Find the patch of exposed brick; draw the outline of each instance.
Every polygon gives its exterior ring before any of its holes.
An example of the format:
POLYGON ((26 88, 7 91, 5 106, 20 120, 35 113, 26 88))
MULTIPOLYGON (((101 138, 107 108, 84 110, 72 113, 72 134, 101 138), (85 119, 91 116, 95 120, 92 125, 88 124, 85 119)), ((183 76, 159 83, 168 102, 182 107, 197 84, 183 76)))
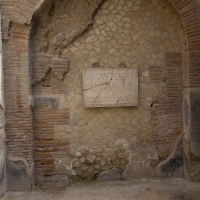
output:
POLYGON ((164 67, 157 68, 153 67, 150 68, 150 79, 151 83, 158 84, 162 84, 166 85, 158 92, 160 92, 154 100, 152 104, 151 113, 153 126, 155 131, 153 136, 157 149, 161 152, 170 152, 176 140, 180 135, 182 131, 182 117, 181 119, 182 113, 182 81, 181 77, 182 71, 182 53, 165 53, 165 59, 166 63, 164 67), (159 123, 162 121, 163 124, 159 123))
POLYGON ((175 0, 169 0, 169 1, 175 8, 180 18, 184 31, 186 38, 186 50, 200 50, 200 22, 198 16, 197 11, 194 5, 193 1, 189 0, 181 0, 183 1, 175 0))
POLYGON ((34 131, 34 160, 35 164, 36 184, 37 185, 44 189, 51 189, 55 187, 61 187, 65 186, 69 184, 68 179, 68 172, 66 168, 57 169, 54 163, 55 161, 54 157, 66 157, 69 153, 69 141, 60 141, 54 140, 54 125, 68 124, 69 116, 69 110, 56 111, 50 108, 48 103, 41 102, 36 104, 33 111, 34 131))

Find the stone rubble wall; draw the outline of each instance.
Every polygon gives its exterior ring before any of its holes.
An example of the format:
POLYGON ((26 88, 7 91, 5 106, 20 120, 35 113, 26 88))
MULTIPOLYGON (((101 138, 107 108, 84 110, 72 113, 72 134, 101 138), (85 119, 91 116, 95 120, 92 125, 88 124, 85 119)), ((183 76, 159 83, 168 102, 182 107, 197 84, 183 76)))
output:
POLYGON ((155 168, 157 164, 169 156, 176 141, 182 133, 182 69, 183 37, 178 17, 174 13, 174 9, 165 1, 107 0, 102 3, 96 11, 98 2, 92 4, 88 1, 57 1, 34 15, 33 22, 30 47, 32 63, 33 79, 32 87, 34 99, 39 97, 56 99, 56 106, 52 106, 52 100, 36 102, 33 114, 36 175, 36 184, 42 187, 49 187, 61 177, 67 181, 80 179, 85 180, 95 180, 101 173, 117 168, 125 179, 134 178, 151 177, 155 176, 155 168), (139 107, 107 108, 83 108, 83 90, 82 75, 83 69, 95 67, 106 68, 116 68, 124 66, 128 68, 139 68, 139 107), (52 59, 66 59, 70 61, 66 66, 66 72, 63 71, 63 79, 58 79, 53 72, 49 59, 38 59, 42 54, 52 59))

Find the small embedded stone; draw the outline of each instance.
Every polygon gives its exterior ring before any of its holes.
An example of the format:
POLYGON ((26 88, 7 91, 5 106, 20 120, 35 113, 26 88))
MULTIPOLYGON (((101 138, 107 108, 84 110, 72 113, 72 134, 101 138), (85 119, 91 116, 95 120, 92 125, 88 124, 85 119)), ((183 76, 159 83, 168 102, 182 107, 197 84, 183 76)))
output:
POLYGON ((86 157, 81 157, 79 160, 79 162, 84 163, 86 159, 84 158, 86 157))
POLYGON ((77 151, 76 156, 81 157, 82 155, 79 151, 78 153, 77 151))
POLYGON ((92 155, 94 154, 89 154, 86 156, 86 160, 90 163, 92 164, 94 161, 96 157, 97 156, 92 155))
POLYGON ((120 68, 126 68, 126 64, 125 63, 121 63, 117 66, 120 68))
POLYGON ((98 181, 103 181, 101 182, 106 181, 116 181, 121 179, 121 175, 120 171, 116 168, 112 169, 108 171, 105 171, 101 173, 98 179, 98 181))
POLYGON ((99 68, 100 66, 99 62, 94 62, 92 65, 93 68, 99 68))
POLYGON ((74 167, 80 167, 81 165, 81 163, 77 161, 76 162, 74 165, 74 167))
POLYGON ((119 158, 124 158, 125 157, 124 154, 120 153, 118 153, 117 156, 119 158))

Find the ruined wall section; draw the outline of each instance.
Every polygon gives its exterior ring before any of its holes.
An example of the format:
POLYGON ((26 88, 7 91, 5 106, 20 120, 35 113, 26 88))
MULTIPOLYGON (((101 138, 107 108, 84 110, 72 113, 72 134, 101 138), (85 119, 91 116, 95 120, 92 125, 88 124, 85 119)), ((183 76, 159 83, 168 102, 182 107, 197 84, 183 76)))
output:
POLYGON ((63 144, 69 152, 53 154, 49 146, 49 154, 52 162, 46 162, 37 152, 41 147, 35 138, 35 148, 36 174, 36 184, 43 186, 51 185, 46 180, 47 174, 50 181, 54 178, 52 171, 45 172, 45 168, 49 166, 55 171, 66 171, 71 179, 93 180, 102 173, 116 168, 123 178, 132 178, 151 177, 155 175, 155 166, 163 159, 169 156, 170 150, 174 145, 176 140, 181 134, 181 115, 182 88, 181 71, 182 35, 178 19, 174 13, 174 9, 165 1, 107 0, 100 6, 93 18, 93 23, 83 32, 72 31, 74 23, 81 27, 85 22, 85 15, 72 15, 73 11, 77 9, 82 13, 82 6, 87 10, 86 2, 59 1, 34 17, 33 29, 34 37, 32 38, 31 49, 33 57, 33 81, 33 97, 50 97, 54 96, 60 104, 54 110, 55 114, 48 113, 52 108, 47 101, 34 109, 34 136, 44 138, 48 137, 56 144, 63 144), (121 67, 138 68, 139 74, 139 107, 112 108, 83 108, 83 92, 82 73, 83 69, 92 67, 107 68, 116 68, 121 67), (53 73, 52 60, 54 58, 63 60, 63 64, 68 70, 60 81, 53 73), (63 124, 54 120, 53 129, 46 129, 43 124, 49 124, 49 117, 54 118, 59 116, 58 112, 69 112, 63 120, 63 124), (152 77, 152 68, 161 73, 156 76, 160 80, 155 83, 152 77), (166 111, 165 104, 170 106, 171 102, 177 109, 166 111), (79 34, 76 38, 70 39, 69 32, 79 34), (159 118, 159 126, 155 127, 154 123, 159 118), (174 60, 175 56, 175 65, 170 65, 170 60, 174 60), (163 141, 162 145, 158 140, 159 134, 163 141), (42 55, 49 59, 37 59, 42 55), (155 102, 161 109, 155 109, 155 102), (40 64, 43 60, 48 63, 40 64), (37 171, 44 171, 37 175, 37 171), (175 82, 171 86, 171 81, 175 82), (169 118, 172 123, 168 123, 169 118))
POLYGON ((63 107, 61 97, 63 95, 68 94, 68 88, 65 81, 66 75, 70 68, 70 60, 65 56, 60 55, 66 47, 66 46, 82 33, 92 22, 92 16, 97 8, 101 0, 95 1, 88 1, 82 0, 80 1, 58 1, 46 2, 45 11, 38 10, 33 18, 33 28, 31 34, 30 48, 32 65, 32 77, 33 91, 34 107, 33 111, 34 129, 34 155, 36 179, 36 184, 44 188, 49 189, 55 187, 62 187, 68 185, 70 181, 68 178, 73 174, 69 148, 70 144, 68 140, 54 140, 54 131, 56 126, 62 126, 64 130, 70 119, 70 108, 66 107, 63 107), (42 38, 42 40, 36 39, 39 34, 42 38))

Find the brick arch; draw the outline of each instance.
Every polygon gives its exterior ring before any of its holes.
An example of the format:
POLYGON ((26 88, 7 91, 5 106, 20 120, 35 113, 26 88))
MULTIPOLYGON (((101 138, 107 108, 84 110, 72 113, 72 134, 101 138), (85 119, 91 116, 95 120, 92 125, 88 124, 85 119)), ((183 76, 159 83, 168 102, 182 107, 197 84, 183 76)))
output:
POLYGON ((41 5, 44 1, 45 0, 19 0, 15 5, 13 15, 11 17, 11 21, 14 21, 21 24, 30 24, 30 22, 32 18, 33 14, 41 5))
POLYGON ((173 5, 179 16, 186 38, 186 42, 185 46, 186 50, 200 50, 200 21, 199 17, 197 13, 197 9, 198 9, 195 5, 194 1, 190 0, 181 0, 183 1, 175 0, 169 0, 169 3, 173 5))
POLYGON ((198 15, 198 12, 200 12, 200 8, 196 2, 192 0, 169 0, 169 3, 172 4, 176 11, 179 16, 180 21, 183 29, 186 40, 185 41, 185 52, 183 55, 183 84, 184 88, 196 88, 200 87, 200 15, 198 15))
MULTIPOLYGON (((29 58, 28 51, 30 26, 29 26, 31 19, 35 11, 40 7, 44 0, 14 0, 9 2, 8 0, 2 0, 0 6, 3 16, 3 29, 4 39, 8 37, 8 33, 10 30, 10 37, 4 48, 4 57, 5 81, 6 117, 6 134, 9 141, 7 145, 8 152, 8 156, 13 157, 20 157, 26 160, 30 166, 33 162, 32 156, 32 114, 30 97, 31 93, 30 80, 30 73, 28 69, 29 58), (21 140, 21 136, 17 136, 16 132, 23 133, 27 140, 21 140), (10 27, 10 21, 13 22, 10 27)), ((183 80, 185 88, 196 88, 200 87, 200 43, 200 22, 196 9, 200 10, 195 4, 193 0, 169 0, 169 3, 174 6, 179 16, 184 33, 186 37, 185 46, 185 52, 183 66, 183 80)), ((30 185, 27 184, 23 187, 29 189, 30 185)), ((12 182, 12 179, 7 181, 12 182)), ((12 188, 7 188, 11 190, 12 188)))
POLYGON ((39 8, 44 1, 45 0, 16 0, 10 1, 6 0, 2 0, 0 3, 0 8, 2 15, 2 35, 3 39, 8 39, 9 37, 9 32, 10 22, 12 21, 21 24, 30 24, 30 22, 34 12, 39 8))

